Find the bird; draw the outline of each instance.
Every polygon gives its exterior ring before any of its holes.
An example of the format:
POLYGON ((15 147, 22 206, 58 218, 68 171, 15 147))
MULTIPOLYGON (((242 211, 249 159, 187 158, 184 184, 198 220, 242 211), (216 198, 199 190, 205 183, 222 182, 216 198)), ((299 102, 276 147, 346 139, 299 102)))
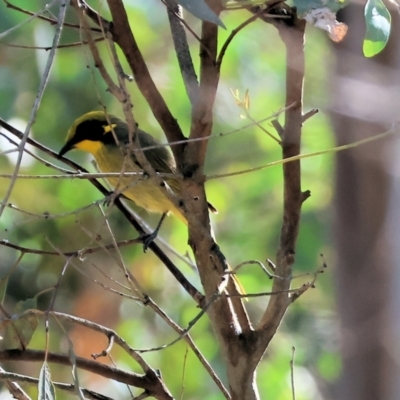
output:
MULTIPOLYGON (((136 156, 134 151, 130 149, 129 131, 127 123, 114 115, 100 111, 91 111, 76 119, 68 131, 65 144, 58 153, 59 159, 73 149, 83 150, 92 154, 101 173, 130 172, 135 172, 139 174, 132 176, 118 176, 105 178, 114 190, 122 191, 123 196, 134 202, 140 207, 150 212, 162 214, 161 219, 155 231, 144 239, 144 252, 156 236, 162 222, 166 215, 172 214, 187 225, 187 220, 184 214, 168 197, 160 187, 159 182, 154 178, 143 175, 143 169, 136 156)), ((170 151, 151 135, 137 127, 136 132, 139 145, 149 163, 157 173, 165 174, 164 181, 171 191, 178 196, 181 192, 180 184, 178 178, 173 176, 176 172, 176 166, 175 161, 170 151)), ((208 207, 211 212, 216 213, 217 209, 209 202, 208 207)), ((234 281, 238 284, 240 291, 244 294, 241 284, 233 274, 234 281)))
MULTIPOLYGON (((187 224, 184 214, 166 195, 155 179, 143 176, 143 169, 136 157, 135 152, 131 149, 128 158, 129 133, 127 123, 111 114, 107 114, 102 111, 93 111, 85 114, 74 121, 68 132, 65 144, 59 152, 59 158, 74 148, 92 153, 100 171, 104 173, 129 172, 136 172, 137 175, 126 177, 118 176, 106 178, 112 188, 123 190, 123 195, 134 202, 140 207, 150 212, 165 214, 171 213, 180 220, 187 224)), ((138 141, 141 148, 152 147, 148 150, 144 150, 145 157, 156 172, 171 175, 176 173, 176 165, 170 151, 151 135, 142 130, 137 128, 138 141)), ((178 179, 166 177, 165 182, 173 193, 180 194, 180 187, 178 179)), ((211 211, 216 209, 210 205, 211 211)))

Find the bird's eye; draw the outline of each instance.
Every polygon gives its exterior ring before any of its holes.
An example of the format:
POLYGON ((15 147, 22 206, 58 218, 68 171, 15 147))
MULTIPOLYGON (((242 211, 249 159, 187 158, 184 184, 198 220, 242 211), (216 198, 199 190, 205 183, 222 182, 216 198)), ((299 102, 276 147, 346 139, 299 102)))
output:
POLYGON ((116 123, 111 125, 103 125, 103 129, 104 131, 103 133, 104 135, 110 132, 113 132, 111 131, 117 127, 116 123))

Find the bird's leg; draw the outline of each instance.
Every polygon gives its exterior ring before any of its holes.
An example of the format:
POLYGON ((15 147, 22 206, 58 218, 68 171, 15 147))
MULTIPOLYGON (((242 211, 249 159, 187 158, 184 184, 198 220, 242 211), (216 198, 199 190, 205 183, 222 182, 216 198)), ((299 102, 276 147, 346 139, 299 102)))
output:
POLYGON ((119 195, 114 192, 113 192, 110 194, 104 199, 103 204, 103 205, 107 207, 112 206, 115 200, 119 195))
POLYGON ((164 220, 167 215, 167 213, 163 213, 158 224, 156 228, 152 233, 141 236, 141 238, 143 242, 143 248, 144 252, 146 252, 151 243, 154 241, 157 236, 162 224, 164 220))

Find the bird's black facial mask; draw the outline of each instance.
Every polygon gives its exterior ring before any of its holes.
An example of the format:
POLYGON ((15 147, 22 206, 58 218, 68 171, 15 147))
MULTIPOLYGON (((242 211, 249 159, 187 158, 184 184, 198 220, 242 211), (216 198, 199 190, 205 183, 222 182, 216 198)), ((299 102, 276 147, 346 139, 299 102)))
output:
POLYGON ((113 124, 109 125, 106 121, 101 121, 97 119, 92 119, 81 122, 75 129, 75 133, 66 143, 60 151, 58 156, 61 157, 74 148, 81 148, 94 154, 95 142, 100 142, 106 145, 115 145, 116 141, 112 130, 117 128, 117 124, 113 124), (88 141, 93 143, 93 149, 89 148, 91 147, 88 141))

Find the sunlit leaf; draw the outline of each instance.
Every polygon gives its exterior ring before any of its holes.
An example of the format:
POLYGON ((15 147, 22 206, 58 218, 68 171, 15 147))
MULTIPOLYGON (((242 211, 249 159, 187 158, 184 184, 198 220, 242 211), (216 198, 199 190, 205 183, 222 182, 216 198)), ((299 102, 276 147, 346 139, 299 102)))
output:
POLYGON ((188 11, 196 17, 202 20, 206 21, 211 22, 225 29, 227 29, 223 23, 220 19, 212 10, 207 4, 204 0, 195 0, 197 1, 189 0, 176 0, 178 4, 179 4, 188 11))
POLYGON ((249 91, 248 88, 245 92, 244 99, 244 106, 245 110, 249 110, 250 106, 250 100, 249 91))
POLYGON ((68 355, 71 362, 72 367, 71 371, 75 388, 75 390, 80 400, 84 400, 84 395, 80 387, 80 386, 77 367, 76 362, 76 356, 73 349, 73 345, 71 341, 69 339, 68 342, 68 355))
POLYGON ((25 349, 28 345, 38 325, 38 321, 37 316, 31 313, 22 314, 23 312, 29 309, 36 308, 36 299, 27 299, 27 300, 18 302, 15 308, 16 313, 11 318, 1 321, 0 328, 3 332, 3 343, 5 348, 10 349, 25 349))
POLYGON ((50 370, 46 362, 42 365, 42 367, 40 371, 38 387, 38 399, 41 400, 54 400, 56 399, 55 390, 53 385, 51 381, 51 377, 50 370))
POLYGON ((379 53, 386 45, 389 38, 391 27, 391 17, 389 12, 384 4, 381 0, 368 0, 364 12, 367 28, 363 46, 363 52, 366 57, 371 57, 379 53))

